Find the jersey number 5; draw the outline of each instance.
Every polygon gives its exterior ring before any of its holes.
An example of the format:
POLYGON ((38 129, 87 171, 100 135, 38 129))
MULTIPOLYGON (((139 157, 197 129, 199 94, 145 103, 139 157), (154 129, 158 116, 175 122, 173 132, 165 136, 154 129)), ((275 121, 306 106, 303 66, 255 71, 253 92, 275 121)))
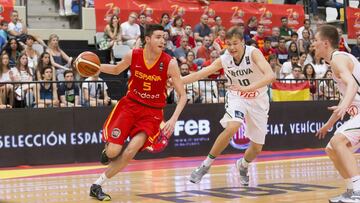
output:
POLYGON ((144 82, 143 85, 143 90, 146 91, 151 91, 151 83, 147 82, 144 82))
POLYGON ((244 79, 242 80, 238 80, 241 87, 242 86, 249 86, 250 85, 250 81, 248 79, 244 79))

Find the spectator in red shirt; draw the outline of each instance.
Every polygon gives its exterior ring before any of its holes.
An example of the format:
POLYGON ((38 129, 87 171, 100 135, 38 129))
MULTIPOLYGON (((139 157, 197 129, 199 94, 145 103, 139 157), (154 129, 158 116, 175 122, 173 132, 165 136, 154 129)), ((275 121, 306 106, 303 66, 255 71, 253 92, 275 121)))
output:
MULTIPOLYGON (((185 28, 185 36, 187 36, 189 41, 188 40, 188 45, 192 48, 196 47, 195 46, 195 40, 193 36, 192 29, 191 25, 186 25, 185 28)), ((176 47, 180 47, 181 38, 177 38, 177 41, 176 39, 175 45, 176 47)))
MULTIPOLYGON (((210 65, 214 61, 218 58, 219 58, 219 53, 215 50, 213 50, 210 55, 210 59, 208 60, 203 63, 203 68, 205 68, 210 65)), ((208 76, 208 78, 213 79, 219 79, 224 77, 224 71, 225 70, 221 69, 220 70, 211 75, 208 76)))
POLYGON ((220 28, 217 34, 218 35, 215 39, 213 43, 213 45, 214 49, 218 51, 220 53, 224 53, 224 51, 225 51, 227 47, 225 43, 225 35, 226 33, 224 28, 220 28))
POLYGON ((196 72, 198 68, 197 64, 194 62, 195 58, 195 54, 194 52, 190 50, 187 54, 186 59, 187 59, 186 63, 187 63, 189 67, 189 71, 192 72, 196 72))
POLYGON ((256 41, 257 45, 257 46, 259 49, 263 47, 264 45, 264 37, 265 39, 264 32, 265 30, 264 25, 260 24, 259 24, 257 28, 257 32, 252 39, 256 41))
POLYGON ((271 41, 269 37, 266 37, 264 41, 265 41, 264 44, 265 45, 261 48, 259 48, 262 53, 266 59, 267 60, 268 60, 270 55, 275 54, 276 54, 276 50, 271 47, 271 41))
POLYGON ((199 47, 199 49, 197 51, 197 64, 201 66, 202 66, 203 62, 210 59, 211 45, 211 40, 209 36, 205 36, 203 39, 203 45, 199 47))

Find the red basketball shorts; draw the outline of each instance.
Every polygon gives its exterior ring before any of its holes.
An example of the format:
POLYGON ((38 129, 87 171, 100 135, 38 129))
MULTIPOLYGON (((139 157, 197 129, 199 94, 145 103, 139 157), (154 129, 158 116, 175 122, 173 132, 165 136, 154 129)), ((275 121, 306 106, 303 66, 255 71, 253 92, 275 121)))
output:
POLYGON ((103 127, 103 132, 102 137, 104 141, 116 144, 123 145, 130 135, 130 139, 140 132, 144 132, 148 137, 142 149, 152 144, 155 138, 159 135, 160 129, 160 125, 163 119, 163 109, 150 108, 125 97, 118 102, 110 114, 105 123, 103 127))

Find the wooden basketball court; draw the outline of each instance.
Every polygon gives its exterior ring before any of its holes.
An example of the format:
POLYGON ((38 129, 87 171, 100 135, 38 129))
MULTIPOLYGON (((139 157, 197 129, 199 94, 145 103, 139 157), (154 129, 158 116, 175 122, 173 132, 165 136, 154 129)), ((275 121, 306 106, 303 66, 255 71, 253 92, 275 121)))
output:
MULTIPOLYGON (((335 170, 330 161, 321 150, 308 150, 304 156, 303 151, 269 152, 264 154, 254 163, 250 167, 251 187, 244 187, 240 185, 234 163, 240 155, 226 155, 219 157, 209 172, 199 184, 193 184, 188 181, 188 177, 192 170, 201 163, 203 157, 157 159, 133 161, 125 171, 119 174, 104 185, 103 190, 112 196, 112 202, 152 202, 156 203, 167 202, 201 202, 205 203, 220 202, 260 203, 271 202, 287 202, 320 203, 327 202, 328 198, 344 191, 344 183, 335 170)), ((97 163, 90 164, 31 167, 21 167, 6 169, 0 169, 0 202, 37 202, 98 202, 89 197, 89 187, 104 170, 104 166, 97 163)))

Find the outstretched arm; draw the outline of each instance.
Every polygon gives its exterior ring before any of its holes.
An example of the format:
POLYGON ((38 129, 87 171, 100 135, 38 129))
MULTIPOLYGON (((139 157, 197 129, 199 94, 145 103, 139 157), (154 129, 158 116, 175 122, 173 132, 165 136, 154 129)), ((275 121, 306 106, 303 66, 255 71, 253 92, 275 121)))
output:
POLYGON ((174 130, 175 124, 178 119, 179 116, 186 104, 186 100, 187 100, 183 82, 180 78, 180 73, 178 65, 176 60, 172 59, 169 65, 168 72, 168 74, 171 78, 176 92, 179 96, 179 100, 177 104, 174 112, 170 119, 166 122, 166 124, 164 128, 165 134, 168 136, 170 136, 174 130))
POLYGON ((229 88, 236 91, 251 92, 252 92, 269 84, 275 80, 276 78, 274 73, 272 70, 270 65, 266 60, 262 53, 257 49, 252 52, 251 58, 259 69, 264 75, 261 78, 261 79, 247 86, 246 86, 233 85, 229 88))
POLYGON ((219 58, 218 58, 210 65, 201 69, 200 71, 196 72, 190 74, 185 77, 182 77, 182 80, 184 84, 187 84, 192 83, 210 75, 220 70, 222 67, 221 59, 219 58))
POLYGON ((100 71, 104 73, 110 74, 117 75, 119 74, 125 70, 131 65, 132 55, 132 51, 131 51, 125 55, 125 56, 117 65, 103 64, 100 65, 100 71))

